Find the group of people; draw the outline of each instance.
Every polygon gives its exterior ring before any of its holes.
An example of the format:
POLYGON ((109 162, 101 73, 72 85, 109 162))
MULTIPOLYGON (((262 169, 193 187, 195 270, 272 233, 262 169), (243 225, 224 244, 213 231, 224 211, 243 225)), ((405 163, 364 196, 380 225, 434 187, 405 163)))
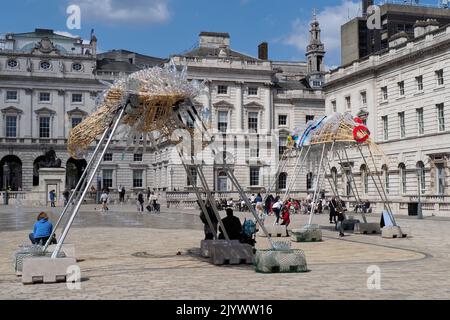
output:
POLYGON ((225 239, 225 232, 228 236, 230 240, 238 240, 242 243, 246 243, 254 246, 256 242, 255 238, 256 230, 256 224, 251 220, 246 220, 242 223, 238 217, 234 216, 234 212, 232 208, 226 208, 226 217, 220 220, 226 232, 219 226, 219 221, 212 207, 207 200, 204 204, 206 209, 206 213, 202 210, 200 214, 200 218, 204 225, 205 240, 214 240, 214 234, 218 234, 218 239, 225 239))

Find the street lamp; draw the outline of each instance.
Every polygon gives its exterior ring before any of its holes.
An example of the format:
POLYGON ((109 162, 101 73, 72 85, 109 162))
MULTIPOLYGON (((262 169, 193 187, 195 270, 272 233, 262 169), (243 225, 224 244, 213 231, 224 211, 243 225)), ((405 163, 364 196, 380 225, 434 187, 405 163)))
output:
POLYGON ((417 211, 418 219, 423 219, 422 208, 421 198, 422 186, 423 169, 422 167, 418 167, 417 170, 418 188, 418 206, 417 211))

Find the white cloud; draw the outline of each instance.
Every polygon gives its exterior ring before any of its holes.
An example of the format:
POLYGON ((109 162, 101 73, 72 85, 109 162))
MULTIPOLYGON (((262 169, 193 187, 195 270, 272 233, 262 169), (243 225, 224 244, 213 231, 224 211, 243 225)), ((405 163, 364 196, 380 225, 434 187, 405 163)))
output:
MULTIPOLYGON (((352 18, 353 18, 361 14, 360 9, 360 2, 355 0, 343 0, 340 5, 326 7, 316 15, 322 31, 321 38, 327 52, 326 60, 327 60, 334 64, 340 62, 340 34, 341 26, 352 18)), ((283 39, 283 43, 294 46, 303 54, 309 42, 310 36, 309 32, 310 28, 310 21, 303 21, 298 18, 292 22, 292 30, 290 34, 283 39)))
POLYGON ((81 9, 81 17, 83 18, 92 19, 109 23, 146 24, 152 24, 165 22, 170 18, 170 14, 168 6, 168 0, 129 0, 125 1, 121 0, 79 0, 73 3, 79 5, 81 9))

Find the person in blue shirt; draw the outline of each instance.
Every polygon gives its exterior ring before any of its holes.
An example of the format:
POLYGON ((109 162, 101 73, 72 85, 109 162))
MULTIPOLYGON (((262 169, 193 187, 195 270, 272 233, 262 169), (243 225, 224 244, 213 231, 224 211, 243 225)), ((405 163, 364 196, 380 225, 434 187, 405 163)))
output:
POLYGON ((51 207, 55 207, 56 194, 55 190, 51 190, 49 193, 50 200, 51 204, 51 207))
POLYGON ((49 238, 51 234, 53 229, 53 225, 52 224, 49 220, 47 215, 45 212, 41 212, 37 217, 37 221, 34 225, 33 233, 29 233, 29 238, 33 245, 34 244, 45 244, 49 238))

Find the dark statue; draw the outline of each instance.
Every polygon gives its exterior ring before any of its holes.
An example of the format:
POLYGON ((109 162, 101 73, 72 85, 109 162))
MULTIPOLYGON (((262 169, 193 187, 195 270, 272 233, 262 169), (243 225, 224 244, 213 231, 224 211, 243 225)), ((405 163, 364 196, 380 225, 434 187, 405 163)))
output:
POLYGON ((40 167, 43 168, 61 168, 61 159, 57 158, 56 155, 55 151, 52 149, 50 149, 50 150, 46 152, 44 156, 45 158, 44 163, 42 163, 40 167))

